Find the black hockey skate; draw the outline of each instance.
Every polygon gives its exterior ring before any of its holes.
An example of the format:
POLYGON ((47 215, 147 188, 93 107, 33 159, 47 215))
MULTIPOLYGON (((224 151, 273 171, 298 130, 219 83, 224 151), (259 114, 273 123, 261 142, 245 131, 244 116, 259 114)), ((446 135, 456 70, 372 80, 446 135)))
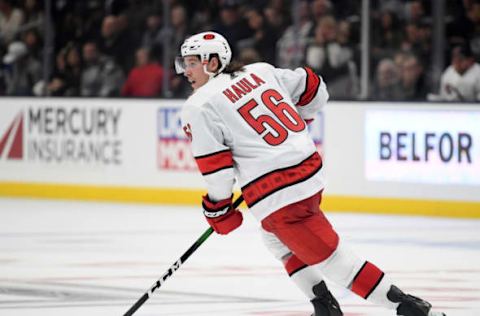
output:
POLYGON ((332 294, 328 289, 324 281, 322 281, 313 287, 313 293, 317 296, 311 300, 314 307, 314 314, 311 316, 342 316, 343 314, 340 308, 339 304, 332 294))
POLYGON ((411 295, 406 294, 396 287, 393 284, 387 294, 387 298, 391 301, 395 303, 401 303, 397 308, 397 315, 406 316, 445 316, 444 313, 430 311, 432 306, 430 303, 419 298, 411 295))

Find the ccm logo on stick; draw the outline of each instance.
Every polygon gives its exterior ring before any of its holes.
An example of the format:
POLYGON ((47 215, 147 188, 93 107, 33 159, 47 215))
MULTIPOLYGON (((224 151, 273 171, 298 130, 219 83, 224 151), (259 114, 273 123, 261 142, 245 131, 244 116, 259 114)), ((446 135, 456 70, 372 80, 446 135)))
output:
POLYGON ((381 160, 416 161, 428 161, 435 157, 439 157, 441 161, 447 163, 454 160, 459 163, 466 162, 472 164, 472 155, 471 153, 473 145, 472 136, 467 133, 443 133, 427 132, 422 134, 409 132, 399 132, 395 133, 387 132, 380 132, 379 137, 379 156, 381 160))

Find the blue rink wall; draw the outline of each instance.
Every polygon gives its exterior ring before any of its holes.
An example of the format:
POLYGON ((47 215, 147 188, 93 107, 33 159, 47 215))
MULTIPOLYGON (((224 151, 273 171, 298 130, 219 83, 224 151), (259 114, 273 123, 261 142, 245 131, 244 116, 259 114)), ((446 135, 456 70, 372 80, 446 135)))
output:
MULTIPOLYGON (((179 120, 179 111, 183 100, 15 98, 2 98, 0 109, 0 196, 179 204, 198 204, 204 191, 204 184, 197 170, 179 120)), ((323 154, 327 185, 322 206, 326 211, 348 211, 480 218, 480 106, 473 104, 385 103, 331 102, 310 126, 310 132, 319 150, 323 154)))

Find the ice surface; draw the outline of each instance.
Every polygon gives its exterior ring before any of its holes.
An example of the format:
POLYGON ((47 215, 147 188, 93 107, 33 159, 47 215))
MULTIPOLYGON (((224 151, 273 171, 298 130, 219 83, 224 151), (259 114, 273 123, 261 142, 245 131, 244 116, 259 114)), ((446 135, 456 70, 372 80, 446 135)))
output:
MULTIPOLYGON (((164 205, 115 204, 63 201, 0 199, 0 316, 78 316, 121 315, 165 272, 208 227, 199 209, 164 205)), ((357 253, 378 265, 403 289, 428 300, 450 316, 480 315, 480 221, 458 219, 331 213, 327 214, 341 236, 357 253)), ((280 263, 276 261, 262 243, 257 224, 251 215, 246 214, 244 225, 229 236, 212 235, 173 276, 134 314, 139 316, 168 315, 296 316, 311 315, 311 305, 285 274, 280 263)), ((344 290, 329 284, 341 304, 346 316, 391 315, 396 314, 370 304, 344 290)))

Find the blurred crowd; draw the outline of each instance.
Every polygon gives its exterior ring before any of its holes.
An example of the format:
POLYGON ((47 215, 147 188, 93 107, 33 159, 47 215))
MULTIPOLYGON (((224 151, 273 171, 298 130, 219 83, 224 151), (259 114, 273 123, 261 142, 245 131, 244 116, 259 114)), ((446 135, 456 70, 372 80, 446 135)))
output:
MULTIPOLYGON (((185 37, 201 31, 213 30, 223 34, 232 45, 234 59, 246 64, 263 60, 278 67, 291 68, 306 65, 312 68, 324 78, 333 100, 354 100, 360 97, 360 60, 361 0, 259 0, 255 1, 233 0, 176 1, 170 0, 51 0, 54 37, 50 51, 44 49, 46 13, 43 0, 0 0, 0 53, 2 65, 0 72, 0 95, 19 96, 148 97, 166 97, 183 98, 191 93, 188 83, 173 72, 173 59, 185 37), (168 1, 169 12, 164 12, 164 1, 168 1), (51 55, 51 67, 45 67, 51 55)), ((450 101, 480 101, 480 0, 445 0, 445 31, 444 72, 440 78, 434 78, 432 59, 433 0, 371 0, 370 83, 369 100, 405 101, 445 100, 450 101)))

